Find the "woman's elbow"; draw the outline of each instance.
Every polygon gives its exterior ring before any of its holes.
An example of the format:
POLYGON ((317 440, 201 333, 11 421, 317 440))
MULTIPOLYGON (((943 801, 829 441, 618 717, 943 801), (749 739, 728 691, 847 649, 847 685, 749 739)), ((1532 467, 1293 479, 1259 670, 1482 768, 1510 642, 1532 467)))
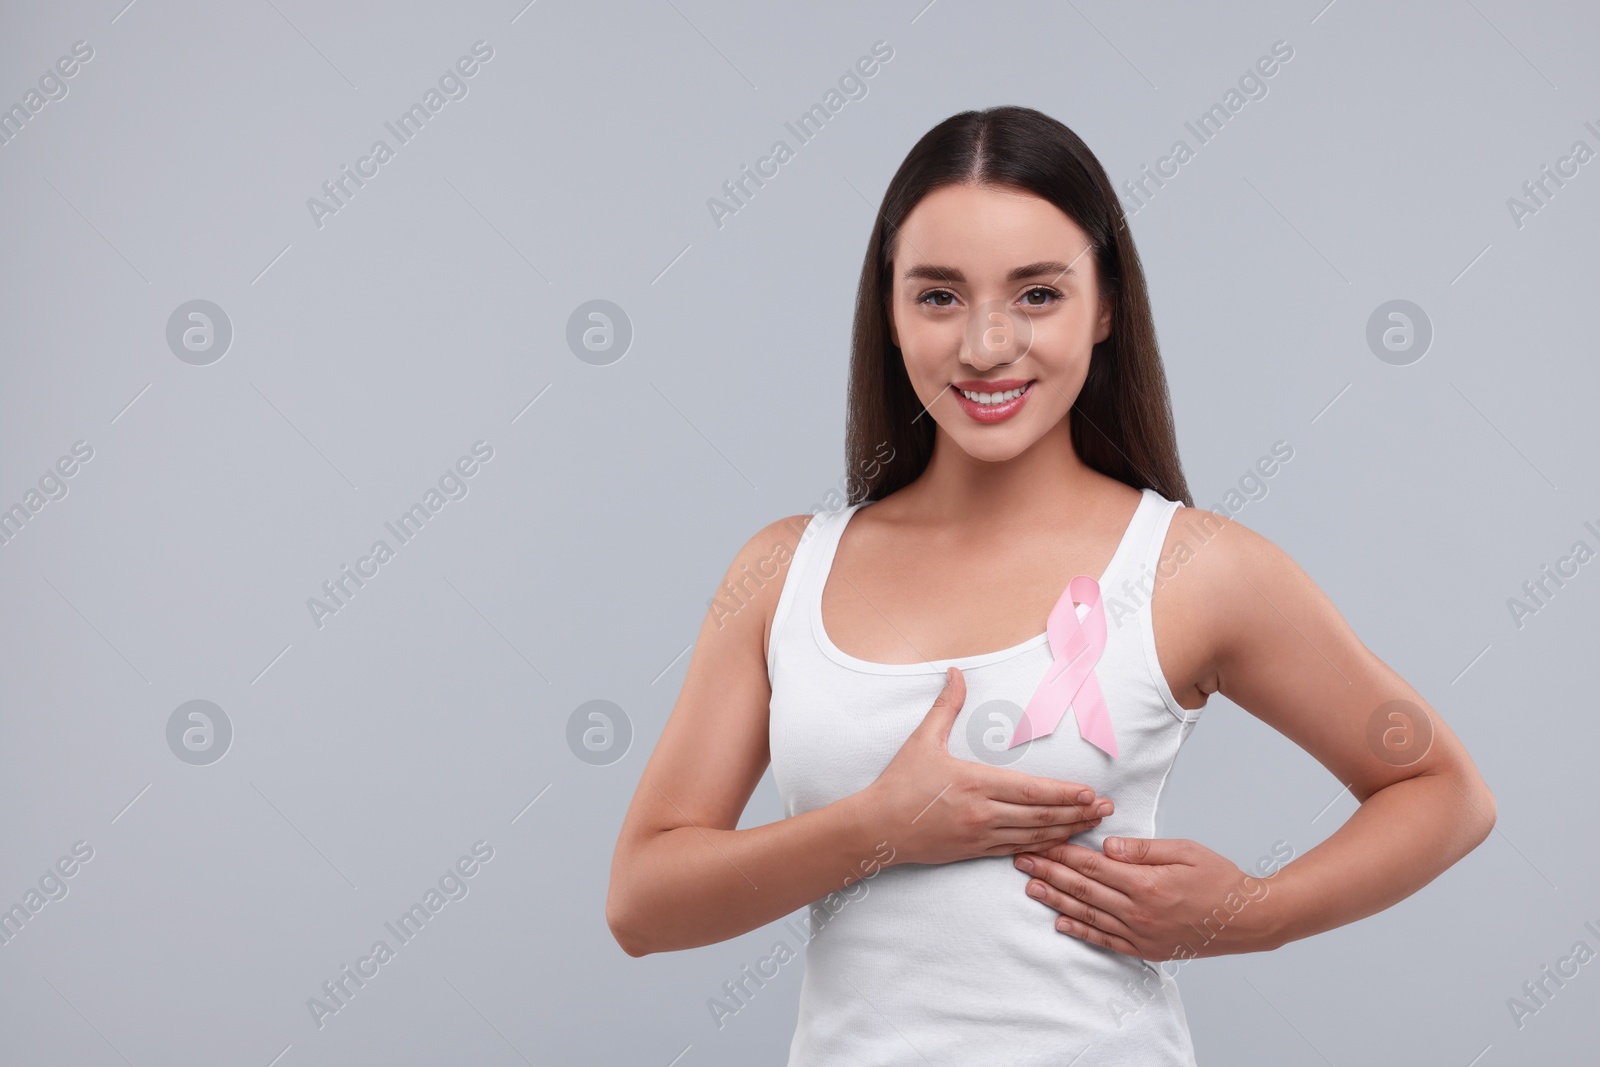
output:
POLYGON ((1482 800, 1481 805, 1484 816, 1483 837, 1487 838, 1497 822, 1497 807, 1494 795, 1486 783, 1480 777, 1481 793, 1482 800))
POLYGON ((1497 807, 1494 795, 1484 779, 1474 769, 1462 775, 1456 787, 1468 804, 1469 811, 1463 814, 1463 820, 1468 826, 1472 850, 1486 840, 1494 828, 1497 820, 1497 807))
POLYGON ((621 949, 629 956, 635 958, 640 958, 649 954, 654 950, 639 940, 623 925, 613 918, 608 909, 607 920, 611 933, 621 949))
POLYGON ((651 921, 638 913, 638 894, 631 892, 613 872, 610 888, 606 889, 605 906, 605 924, 610 929, 618 947, 636 960, 661 950, 658 944, 653 944, 648 936, 651 921))
POLYGON ((638 958, 649 954, 654 950, 639 934, 637 921, 632 909, 627 905, 623 891, 614 877, 607 896, 605 911, 607 925, 618 945, 630 957, 638 958))

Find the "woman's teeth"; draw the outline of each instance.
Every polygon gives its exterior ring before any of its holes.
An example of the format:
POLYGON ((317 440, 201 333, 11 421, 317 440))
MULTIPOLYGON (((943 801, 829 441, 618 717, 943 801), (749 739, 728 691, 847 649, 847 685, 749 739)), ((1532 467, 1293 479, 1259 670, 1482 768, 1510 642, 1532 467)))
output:
POLYGON ((960 390, 963 396, 976 403, 986 405, 999 404, 1019 397, 1028 389, 1027 385, 1001 393, 982 393, 960 390))

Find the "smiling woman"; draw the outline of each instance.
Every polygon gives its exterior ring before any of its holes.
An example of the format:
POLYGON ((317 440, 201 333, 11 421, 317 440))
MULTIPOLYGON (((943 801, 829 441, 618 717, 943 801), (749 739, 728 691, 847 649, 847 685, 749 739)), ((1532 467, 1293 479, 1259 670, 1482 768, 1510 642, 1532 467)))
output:
POLYGON ((809 941, 789 1067, 953 1063, 1191 1066, 1196 1059, 1175 977, 1154 962, 1272 949, 1380 911, 1421 888, 1482 841, 1494 823, 1494 800, 1460 743, 1419 694, 1358 640, 1327 597, 1279 548, 1228 518, 1193 507, 1181 463, 1140 260, 1104 169, 1072 130, 1030 108, 1002 107, 956 114, 919 139, 889 184, 869 240, 855 307, 845 458, 852 470, 886 442, 896 460, 864 478, 842 510, 775 521, 748 541, 727 570, 734 579, 787 538, 786 567, 725 624, 707 614, 677 703, 646 767, 616 845, 606 912, 611 932, 630 956, 707 945, 754 930, 851 884, 876 847, 893 850, 864 894, 809 941), (1344 782, 1362 806, 1335 834, 1273 874, 1270 888, 1198 841, 1160 837, 1166 781, 1213 692, 1267 722, 1344 782), (1125 625, 1108 628, 1103 594, 1148 576, 1182 544, 1196 545, 1125 625), (1372 739, 1396 705, 1431 742, 1403 762, 1372 739), (745 805, 770 763, 785 819, 738 830, 745 805))

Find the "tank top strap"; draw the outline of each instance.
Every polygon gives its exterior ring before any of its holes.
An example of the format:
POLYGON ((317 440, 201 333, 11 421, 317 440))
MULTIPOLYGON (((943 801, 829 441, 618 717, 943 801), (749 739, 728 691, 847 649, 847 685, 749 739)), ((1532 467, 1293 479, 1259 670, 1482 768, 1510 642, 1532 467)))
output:
POLYGON ((1144 548, 1141 563, 1141 573, 1156 574, 1160 563, 1161 552, 1170 526, 1179 509, 1185 506, 1181 500, 1169 500, 1153 490, 1146 489, 1146 493, 1154 495, 1157 506, 1152 511, 1150 528, 1144 548))
POLYGON ((790 628, 804 624, 808 635, 812 600, 821 596, 819 562, 831 557, 841 530, 845 514, 858 505, 851 505, 839 509, 815 511, 801 530, 790 557, 771 626, 767 650, 768 684, 774 684, 777 663, 784 646, 794 640, 799 633, 790 634, 790 628))
POLYGON ((1125 535, 1125 546, 1118 551, 1112 564, 1100 582, 1102 596, 1108 605, 1113 598, 1143 602, 1148 600, 1152 580, 1172 517, 1181 502, 1169 500, 1153 489, 1144 488, 1140 503, 1125 535))
POLYGON ((1157 656, 1151 602, 1164 581, 1172 577, 1173 559, 1163 562, 1162 553, 1173 518, 1184 502, 1168 499, 1153 489, 1145 488, 1138 515, 1129 533, 1130 549, 1101 582, 1102 604, 1112 631, 1132 629, 1150 681, 1162 705, 1180 722, 1188 723, 1198 718, 1198 712, 1186 710, 1178 704, 1168 685, 1157 656))

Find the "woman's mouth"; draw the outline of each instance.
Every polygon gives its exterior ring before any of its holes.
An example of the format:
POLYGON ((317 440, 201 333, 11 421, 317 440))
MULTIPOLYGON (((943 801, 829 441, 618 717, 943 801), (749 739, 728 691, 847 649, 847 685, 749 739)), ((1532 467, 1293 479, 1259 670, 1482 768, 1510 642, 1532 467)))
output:
POLYGON ((1021 410, 1031 392, 1034 381, 1008 379, 989 382, 973 380, 952 383, 958 404, 974 420, 985 423, 998 423, 1013 417, 1021 410))

